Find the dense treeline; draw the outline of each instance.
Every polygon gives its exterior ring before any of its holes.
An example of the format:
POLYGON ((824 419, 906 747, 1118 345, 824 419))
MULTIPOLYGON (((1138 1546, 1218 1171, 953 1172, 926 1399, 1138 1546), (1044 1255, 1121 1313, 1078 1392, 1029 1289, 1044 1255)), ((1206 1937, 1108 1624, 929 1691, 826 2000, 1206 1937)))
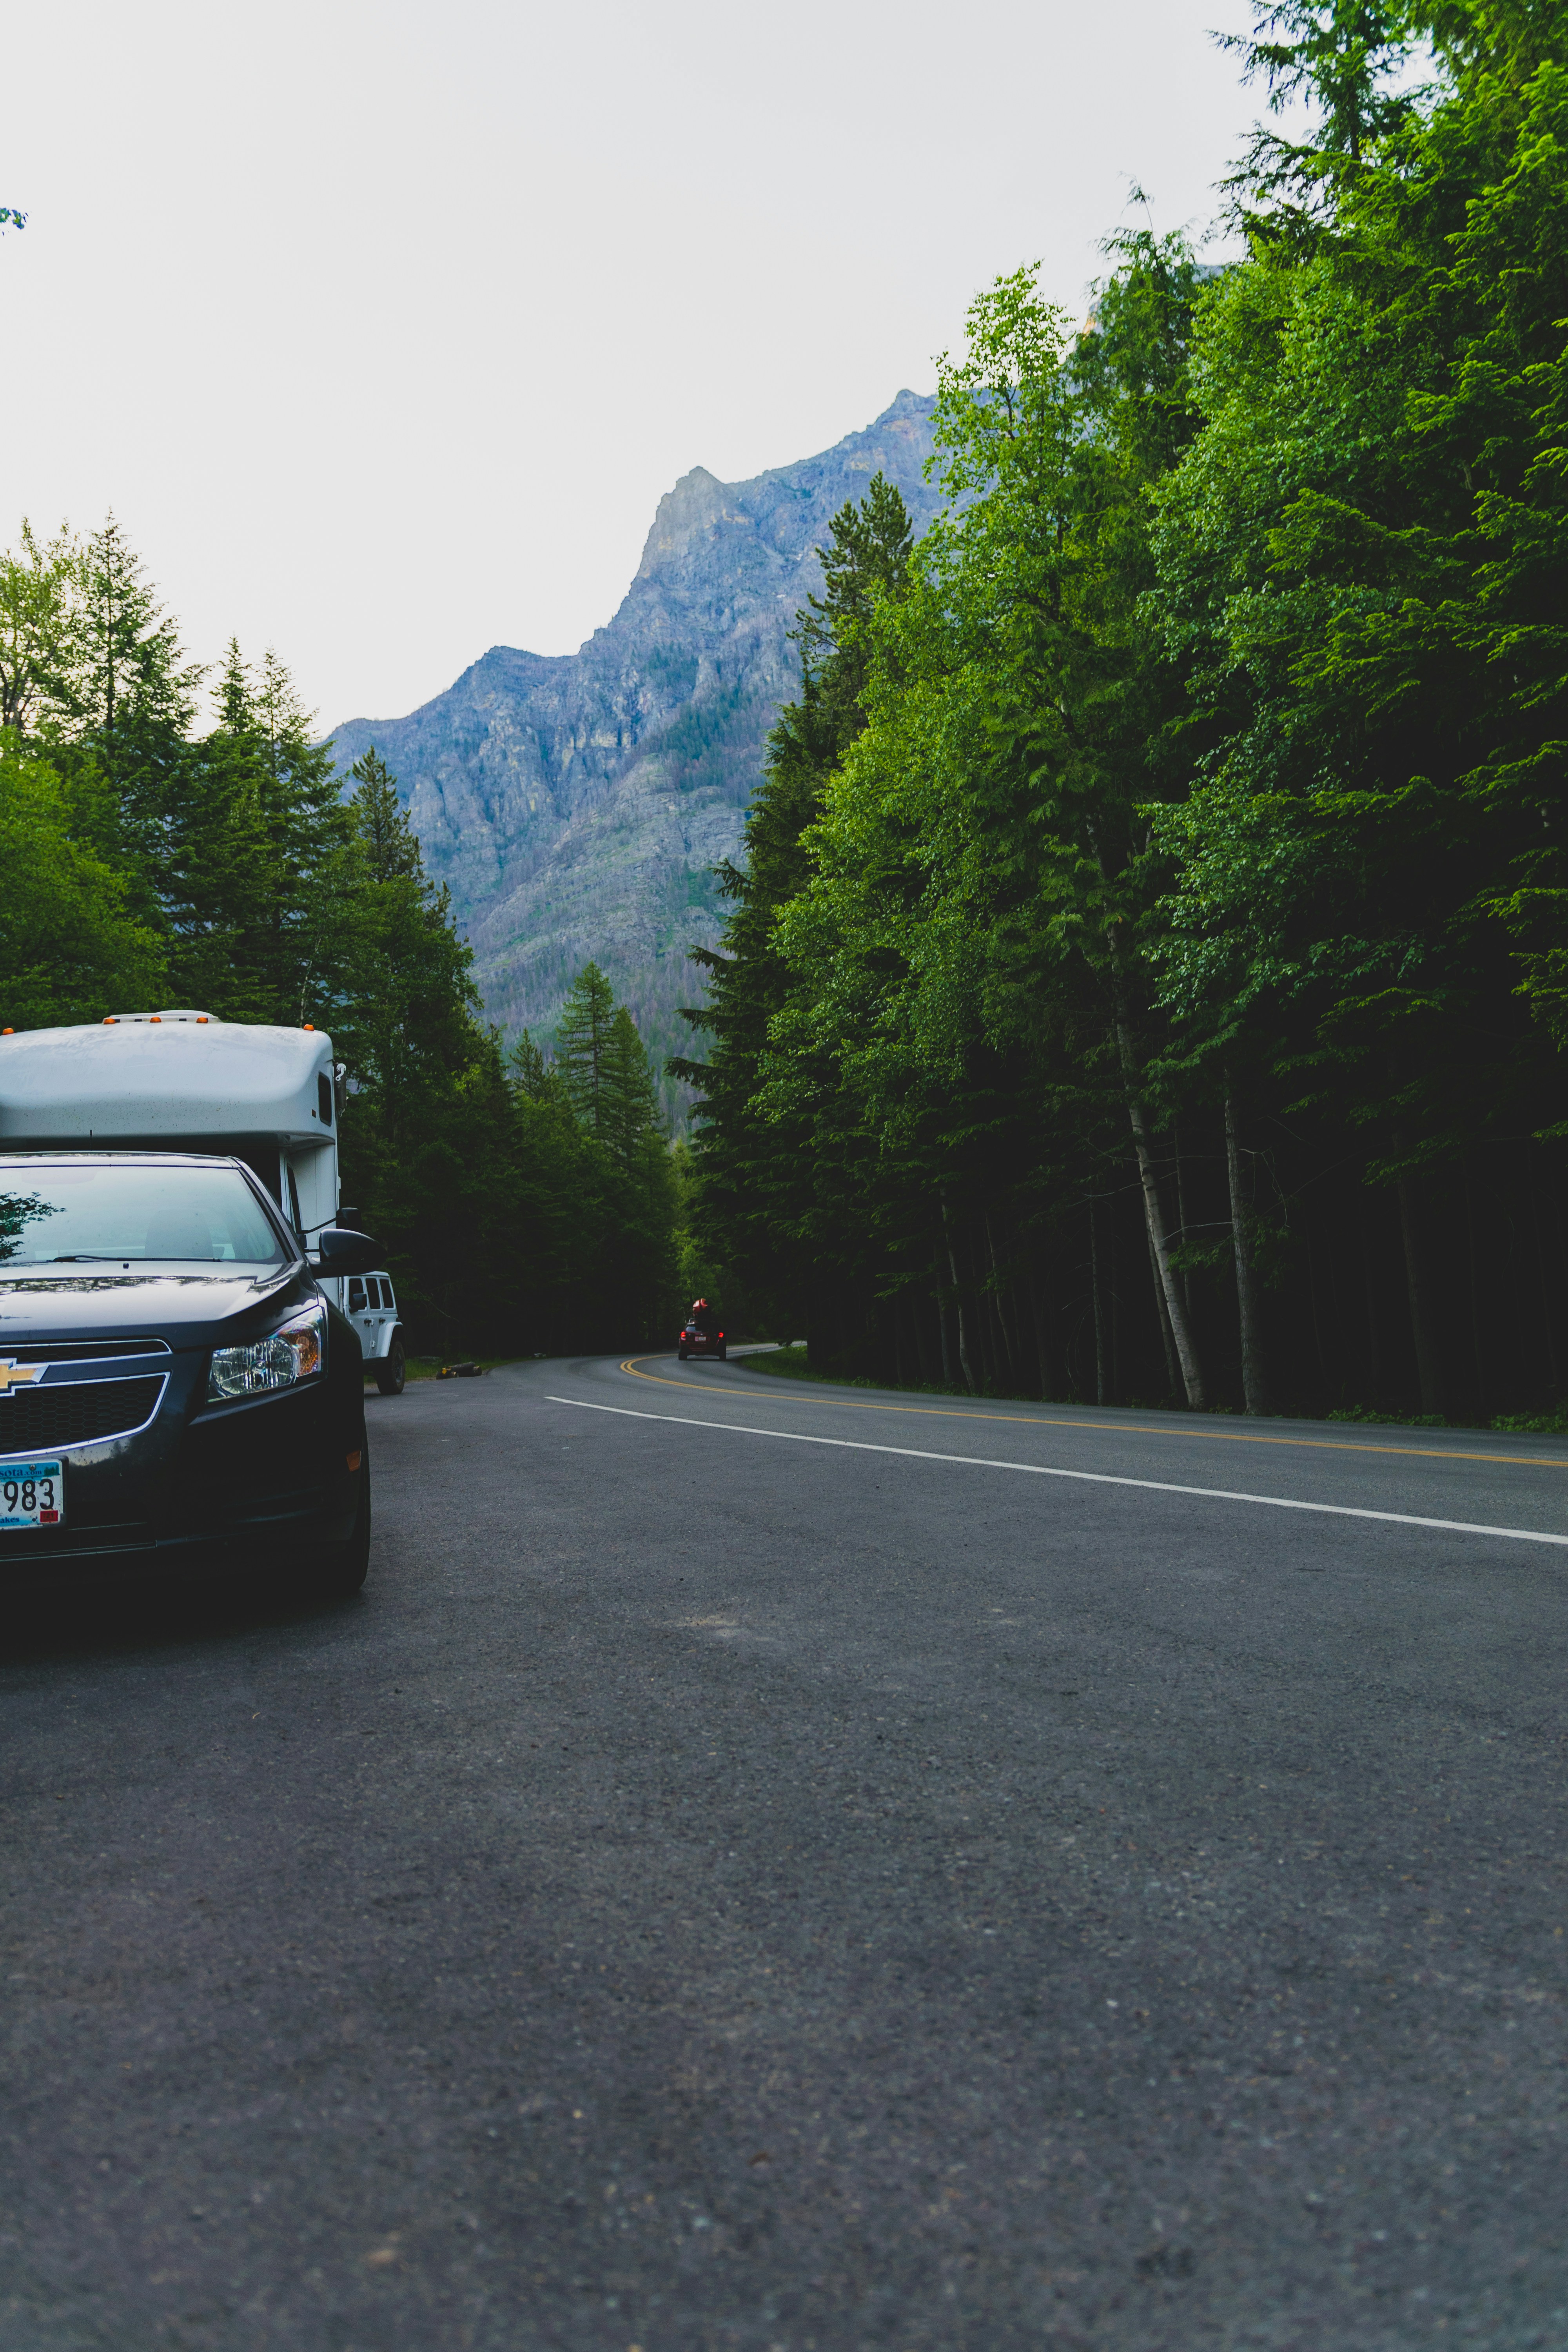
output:
POLYGON ((578 978, 552 1063, 524 1035, 509 1057, 480 1015, 468 948, 455 931, 445 890, 432 885, 392 777, 373 750, 352 770, 346 796, 282 666, 270 652, 254 670, 233 645, 213 685, 211 725, 197 723, 204 685, 113 520, 84 541, 65 531, 47 545, 26 529, 0 568, 0 1004, 13 1028, 100 1019, 106 1012, 182 1003, 228 1020, 314 1024, 330 1032, 348 1078, 342 1136, 344 1192, 388 1250, 413 1347, 446 1356, 612 1348, 662 1335, 675 1312, 676 1186, 640 1036, 594 967, 578 978))
POLYGON ((1560 1412, 1568 1387, 1564 1061, 1568 998, 1563 751, 1568 730, 1568 9, 1562 0, 1284 1, 1238 48, 1273 102, 1315 100, 1316 132, 1296 142, 1261 128, 1228 191, 1246 257, 1205 270, 1179 239, 1120 238, 1088 327, 1070 329, 1021 270, 974 302, 964 354, 942 363, 936 436, 947 510, 916 547, 886 485, 836 520, 822 595, 803 618, 803 690, 773 737, 704 1012, 709 1062, 680 1065, 706 1098, 698 1153, 703 1240, 761 1318, 806 1326, 816 1361, 902 1381, 1102 1400, 1481 1418, 1560 1412), (1413 89, 1407 61, 1426 47, 1434 79, 1413 89))

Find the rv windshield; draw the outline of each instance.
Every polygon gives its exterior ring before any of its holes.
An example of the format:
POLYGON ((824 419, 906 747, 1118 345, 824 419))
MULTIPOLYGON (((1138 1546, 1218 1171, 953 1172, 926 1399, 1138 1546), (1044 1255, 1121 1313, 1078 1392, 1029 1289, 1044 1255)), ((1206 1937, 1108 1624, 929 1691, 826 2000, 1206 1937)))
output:
POLYGON ((282 1264, 287 1253, 251 1190, 237 1169, 223 1167, 39 1164, 24 1170, 15 1162, 0 1170, 0 1261, 12 1267, 110 1262, 122 1265, 195 1262, 252 1265, 282 1264))

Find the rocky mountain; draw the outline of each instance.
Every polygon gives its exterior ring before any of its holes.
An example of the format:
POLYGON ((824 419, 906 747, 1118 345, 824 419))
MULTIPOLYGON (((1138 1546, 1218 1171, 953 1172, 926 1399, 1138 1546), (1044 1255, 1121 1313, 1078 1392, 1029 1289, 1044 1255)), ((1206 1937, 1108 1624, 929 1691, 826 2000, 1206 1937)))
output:
POLYGON ((816 551, 833 514, 880 470, 900 488, 919 529, 940 503, 921 471, 931 449, 931 398, 903 391, 876 422, 818 456, 731 485, 697 467, 661 499, 635 578, 614 618, 574 655, 549 657, 496 646, 435 699, 402 719, 351 719, 333 731, 340 772, 373 743, 397 776, 433 874, 450 887, 455 911, 476 949, 476 968, 489 1013, 511 1035, 522 1025, 547 1036, 571 979, 592 958, 606 971, 657 1055, 689 1049, 689 1034, 675 1008, 700 999, 702 979, 685 950, 715 941, 722 915, 710 869, 739 849, 743 816, 778 704, 795 692, 796 656, 785 635, 821 573, 816 551))

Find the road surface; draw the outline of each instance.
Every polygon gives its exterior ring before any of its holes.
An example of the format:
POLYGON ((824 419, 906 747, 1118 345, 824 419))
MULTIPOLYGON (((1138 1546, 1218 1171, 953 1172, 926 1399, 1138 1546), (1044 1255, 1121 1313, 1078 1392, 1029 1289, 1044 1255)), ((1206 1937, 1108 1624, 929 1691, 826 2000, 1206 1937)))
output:
POLYGON ((1050 2348, 1048 2352, 1368 2352, 1568 2345, 1564 1837, 1568 1444, 904 1398, 654 1359, 544 1362, 369 1402, 378 1521, 366 1593, 331 1609, 268 1597, 101 1599, 6 1617, 0 1957, 0 2352, 447 2352, 1050 2348))

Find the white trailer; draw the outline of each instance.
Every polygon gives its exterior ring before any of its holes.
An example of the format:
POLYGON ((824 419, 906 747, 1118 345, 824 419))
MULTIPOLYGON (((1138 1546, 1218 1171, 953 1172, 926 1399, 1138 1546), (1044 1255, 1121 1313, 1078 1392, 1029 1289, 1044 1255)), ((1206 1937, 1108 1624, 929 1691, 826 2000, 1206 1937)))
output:
MULTIPOLYGON (((0 1151, 109 1149, 194 1151, 240 1159, 254 1170, 309 1251, 314 1235, 336 1222, 342 1199, 337 1139, 342 1095, 330 1037, 319 1029, 226 1022, 196 1009, 108 1015, 101 1023, 0 1034, 0 1151)), ((386 1389, 402 1388, 403 1340, 388 1276, 320 1277, 321 1286, 354 1324, 368 1367, 386 1389)))

